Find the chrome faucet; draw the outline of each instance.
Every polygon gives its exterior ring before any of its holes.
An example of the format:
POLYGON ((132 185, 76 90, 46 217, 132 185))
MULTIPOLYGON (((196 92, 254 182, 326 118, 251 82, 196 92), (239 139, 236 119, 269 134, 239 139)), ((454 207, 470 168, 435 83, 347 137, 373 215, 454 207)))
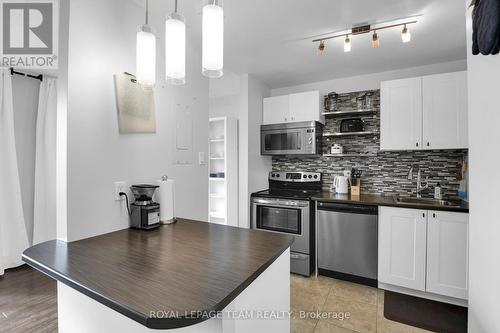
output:
MULTIPOLYGON (((418 168, 417 175, 416 194, 417 198, 421 198, 421 192, 429 188, 429 186, 428 177, 426 177, 425 185, 422 184, 422 176, 420 168, 418 168)), ((409 170, 407 179, 410 180, 414 179, 413 178, 413 165, 409 170)))

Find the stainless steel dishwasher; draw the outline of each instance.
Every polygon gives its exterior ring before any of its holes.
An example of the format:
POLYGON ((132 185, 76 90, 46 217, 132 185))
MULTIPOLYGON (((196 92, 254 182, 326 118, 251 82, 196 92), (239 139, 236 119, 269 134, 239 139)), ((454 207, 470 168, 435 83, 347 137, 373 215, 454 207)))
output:
POLYGON ((317 202, 318 250, 318 274, 377 287, 378 234, 378 206, 354 204, 317 202))

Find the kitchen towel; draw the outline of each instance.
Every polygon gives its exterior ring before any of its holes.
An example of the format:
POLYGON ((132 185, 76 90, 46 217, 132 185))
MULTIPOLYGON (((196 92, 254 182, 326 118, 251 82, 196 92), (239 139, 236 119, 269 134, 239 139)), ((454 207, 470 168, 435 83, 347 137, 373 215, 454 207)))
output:
POLYGON ((175 222, 175 203, 174 199, 175 193, 175 180, 171 179, 163 179, 157 181, 160 188, 156 191, 157 195, 157 201, 160 205, 160 220, 162 224, 169 224, 175 222))

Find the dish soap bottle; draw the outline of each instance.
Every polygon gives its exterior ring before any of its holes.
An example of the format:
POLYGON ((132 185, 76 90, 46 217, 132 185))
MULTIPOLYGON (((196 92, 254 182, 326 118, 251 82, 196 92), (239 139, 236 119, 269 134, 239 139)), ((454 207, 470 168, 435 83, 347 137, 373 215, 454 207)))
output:
POLYGON ((434 190, 434 199, 441 200, 442 198, 442 192, 441 187, 439 182, 438 182, 434 190))

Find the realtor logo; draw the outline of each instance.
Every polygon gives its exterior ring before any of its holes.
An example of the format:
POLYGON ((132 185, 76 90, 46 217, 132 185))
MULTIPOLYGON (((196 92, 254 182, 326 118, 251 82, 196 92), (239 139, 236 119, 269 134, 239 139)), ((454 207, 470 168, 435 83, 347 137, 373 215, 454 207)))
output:
POLYGON ((1 30, 1 67, 27 68, 45 68, 56 69, 57 67, 57 13, 57 0, 36 1, 0 0, 1 8, 0 16, 2 22, 0 28, 1 30))

